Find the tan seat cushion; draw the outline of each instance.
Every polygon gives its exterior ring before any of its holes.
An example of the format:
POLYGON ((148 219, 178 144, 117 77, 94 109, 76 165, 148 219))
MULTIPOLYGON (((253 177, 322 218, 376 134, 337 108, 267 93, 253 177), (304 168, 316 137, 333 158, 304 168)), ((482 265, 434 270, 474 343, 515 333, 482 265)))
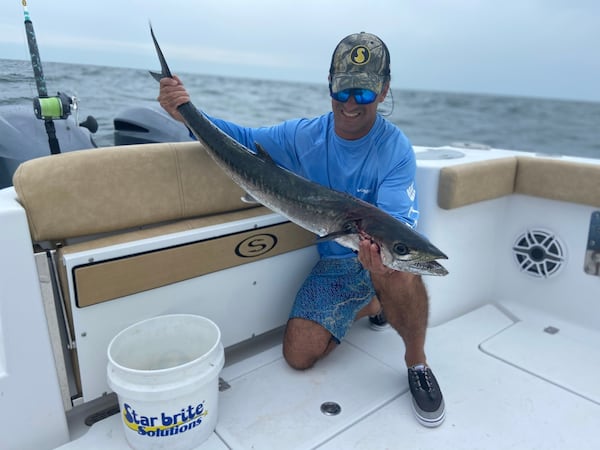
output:
POLYGON ((441 169, 438 190, 438 205, 444 209, 451 209, 515 193, 550 199, 600 207, 600 164, 596 165, 569 161, 523 156, 449 166, 441 169))
POLYGON ((517 193, 539 197, 600 207, 600 165, 591 165, 577 162, 527 157, 519 157, 517 175, 515 183, 515 192, 517 193))
POLYGON ((22 164, 15 173, 13 181, 19 200, 26 210, 33 241, 60 240, 67 238, 110 232, 155 223, 223 213, 253 207, 239 200, 243 192, 215 163, 199 142, 187 142, 111 147, 78 151, 29 160, 22 164))
POLYGON ((517 158, 506 158, 469 163, 445 167, 440 170, 440 174, 438 190, 438 205, 444 209, 451 209, 512 194, 514 189, 514 183, 517 166, 517 158))

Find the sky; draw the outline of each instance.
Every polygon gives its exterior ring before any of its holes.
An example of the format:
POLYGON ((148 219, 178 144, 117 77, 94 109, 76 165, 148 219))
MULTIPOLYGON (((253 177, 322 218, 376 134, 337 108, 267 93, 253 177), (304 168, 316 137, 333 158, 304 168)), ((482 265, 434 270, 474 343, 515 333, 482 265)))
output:
MULTIPOLYGON (((306 0, 298 1, 276 0, 99 0, 29 0, 27 4, 36 34, 42 62, 50 61, 148 69, 159 69, 148 28, 150 21, 173 72, 326 83, 332 50, 345 35, 360 31, 373 32, 385 41, 391 53, 392 87, 400 89, 479 93, 592 101, 600 101, 600 0, 306 0)), ((0 0, 0 58, 29 60, 29 54, 24 29, 22 0, 0 0)))

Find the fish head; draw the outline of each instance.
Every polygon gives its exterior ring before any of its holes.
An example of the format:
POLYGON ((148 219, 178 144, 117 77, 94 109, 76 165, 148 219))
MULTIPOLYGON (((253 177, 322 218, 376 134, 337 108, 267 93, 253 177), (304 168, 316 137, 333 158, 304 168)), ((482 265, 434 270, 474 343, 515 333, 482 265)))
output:
POLYGON ((392 269, 407 272, 423 275, 445 275, 449 272, 441 265, 435 259, 448 257, 442 253, 434 246, 430 244, 432 248, 422 248, 422 246, 412 247, 401 241, 391 242, 388 243, 376 241, 380 249, 380 254, 384 265, 392 269))
POLYGON ((383 264, 391 269, 420 274, 443 275, 448 273, 445 268, 434 260, 447 258, 448 257, 425 237, 406 224, 389 216, 389 220, 380 216, 377 220, 361 220, 359 227, 363 239, 369 239, 379 246, 381 256, 383 264))

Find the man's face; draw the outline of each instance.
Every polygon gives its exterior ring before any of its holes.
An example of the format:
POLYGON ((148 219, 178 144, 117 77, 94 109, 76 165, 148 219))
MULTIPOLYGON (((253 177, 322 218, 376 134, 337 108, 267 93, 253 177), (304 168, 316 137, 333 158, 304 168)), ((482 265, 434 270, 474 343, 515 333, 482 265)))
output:
POLYGON ((341 102, 332 98, 332 109, 334 116, 334 125, 336 134, 343 139, 354 140, 364 137, 371 130, 376 118, 378 104, 384 101, 388 88, 387 83, 384 87, 383 92, 379 94, 374 102, 367 104, 357 104, 355 98, 352 94, 346 102, 341 102))

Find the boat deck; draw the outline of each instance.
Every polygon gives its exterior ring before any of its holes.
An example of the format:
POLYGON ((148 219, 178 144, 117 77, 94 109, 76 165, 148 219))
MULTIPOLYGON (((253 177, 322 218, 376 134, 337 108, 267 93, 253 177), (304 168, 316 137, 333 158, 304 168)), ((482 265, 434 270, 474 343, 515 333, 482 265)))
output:
MULTIPOLYGON (((232 386, 220 394, 217 430, 199 449, 310 449, 385 449, 408 448, 431 449, 493 449, 524 448, 531 449, 600 448, 600 438, 596 432, 600 419, 600 393, 594 369, 600 367, 597 345, 600 340, 598 333, 527 310, 515 304, 505 303, 501 308, 487 305, 429 330, 427 346, 428 358, 445 396, 447 416, 442 426, 431 430, 422 426, 414 419, 403 357, 403 342, 392 329, 380 332, 370 330, 365 319, 358 321, 338 349, 310 370, 301 372, 289 368, 281 356, 280 334, 272 334, 259 353, 248 348, 239 348, 229 353, 221 377, 232 386), (322 402, 337 402, 341 407, 340 415, 328 416, 319 411, 322 402)), ((127 449, 119 416, 114 415, 93 425, 87 434, 59 448, 64 449, 127 449)))

